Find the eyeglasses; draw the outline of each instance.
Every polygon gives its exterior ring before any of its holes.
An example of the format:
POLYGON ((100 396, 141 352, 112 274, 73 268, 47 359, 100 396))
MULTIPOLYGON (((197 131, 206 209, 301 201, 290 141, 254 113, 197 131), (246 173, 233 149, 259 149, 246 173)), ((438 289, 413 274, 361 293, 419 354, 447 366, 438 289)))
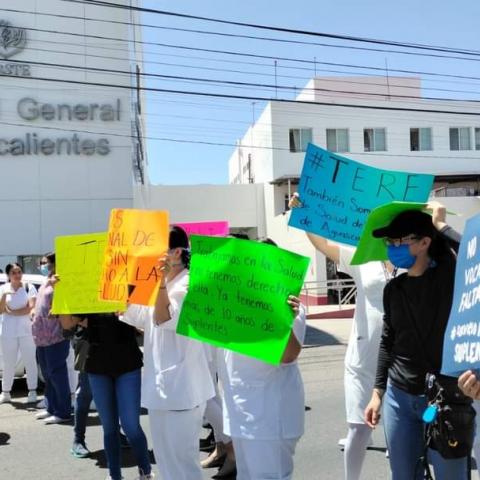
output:
POLYGON ((397 247, 401 245, 410 245, 422 239, 423 237, 418 236, 414 235, 410 235, 408 236, 407 236, 395 239, 389 238, 385 238, 384 241, 387 246, 395 246, 397 247))

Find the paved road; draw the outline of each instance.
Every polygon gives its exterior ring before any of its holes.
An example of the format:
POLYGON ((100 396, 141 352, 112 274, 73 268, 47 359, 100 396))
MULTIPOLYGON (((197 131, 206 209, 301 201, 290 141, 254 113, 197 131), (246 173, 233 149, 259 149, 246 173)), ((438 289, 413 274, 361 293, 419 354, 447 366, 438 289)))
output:
MULTIPOLYGON (((343 476, 343 454, 336 445, 338 439, 345 434, 342 375, 345 346, 350 324, 349 320, 338 319, 330 321, 324 320, 312 322, 308 332, 307 345, 299 360, 306 388, 306 402, 310 409, 306 414, 306 432, 297 449, 295 480, 340 480, 343 476)), ((46 426, 34 419, 34 411, 25 407, 25 387, 23 382, 17 382, 14 403, 10 405, 0 405, 0 478, 20 480, 80 480, 105 479, 107 472, 103 451, 101 428, 96 414, 92 414, 87 434, 88 445, 93 453, 91 458, 81 460, 73 458, 69 453, 72 439, 72 427, 68 425, 46 426)), ((381 431, 374 433, 375 448, 368 451, 363 479, 383 480, 388 478, 388 469, 383 447, 384 443, 381 431)), ((136 473, 132 457, 124 451, 124 475, 126 480, 134 480, 136 473)), ((148 419, 143 415, 142 423, 148 436, 148 419)), ((209 479, 217 470, 207 470, 204 478, 209 479)))

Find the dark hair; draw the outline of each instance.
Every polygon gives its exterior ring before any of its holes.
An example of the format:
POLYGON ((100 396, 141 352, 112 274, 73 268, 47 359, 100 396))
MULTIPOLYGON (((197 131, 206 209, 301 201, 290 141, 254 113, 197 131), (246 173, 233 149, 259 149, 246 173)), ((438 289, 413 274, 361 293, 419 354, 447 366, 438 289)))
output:
POLYGON ((185 267, 189 269, 191 255, 189 243, 188 236, 184 229, 178 226, 173 226, 170 231, 169 236, 169 249, 182 248, 181 260, 185 267))
POLYGON ((250 240, 249 236, 247 234, 243 233, 229 233, 229 237, 245 240, 250 240))
POLYGON ((54 252, 50 252, 43 255, 43 257, 47 259, 50 263, 54 265, 56 264, 55 259, 55 254, 54 252))
POLYGON ((23 274, 23 269, 21 265, 15 262, 12 263, 9 263, 5 268, 5 273, 9 276, 12 269, 17 267, 18 269, 19 267, 23 274))
POLYGON ((269 237, 265 237, 267 238, 261 239, 261 243, 267 244, 275 246, 278 246, 277 243, 270 238, 269 237))
POLYGON ((428 250, 428 254, 431 259, 438 263, 447 260, 447 259, 454 260, 456 256, 451 247, 450 244, 446 238, 439 234, 435 234, 432 236, 429 235, 431 239, 431 243, 428 250))

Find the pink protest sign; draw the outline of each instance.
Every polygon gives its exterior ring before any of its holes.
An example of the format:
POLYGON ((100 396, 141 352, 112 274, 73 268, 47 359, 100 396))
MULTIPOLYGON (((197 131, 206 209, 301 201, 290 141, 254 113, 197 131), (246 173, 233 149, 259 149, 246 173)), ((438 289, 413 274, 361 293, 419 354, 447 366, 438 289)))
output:
POLYGON ((184 229, 189 236, 193 234, 201 235, 214 236, 227 236, 229 233, 229 225, 227 221, 217 221, 213 222, 205 222, 183 223, 174 224, 184 229))

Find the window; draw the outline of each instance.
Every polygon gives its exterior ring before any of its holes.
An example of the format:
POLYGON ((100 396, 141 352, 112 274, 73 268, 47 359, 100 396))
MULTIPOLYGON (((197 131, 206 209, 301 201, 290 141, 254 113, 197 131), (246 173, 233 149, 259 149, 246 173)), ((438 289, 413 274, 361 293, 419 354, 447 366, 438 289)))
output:
POLYGON ((309 128, 305 129, 289 129, 289 134, 290 152, 305 152, 307 148, 308 143, 312 143, 312 129, 309 128))
POLYGON ((411 151, 421 151, 432 150, 432 128, 410 128, 410 147, 411 151))
POLYGON ((326 143, 327 149, 333 152, 349 152, 349 134, 348 129, 326 129, 326 143))
POLYGON ((375 128, 373 129, 364 129, 364 152, 377 151, 386 151, 386 128, 375 128))
POLYGON ((476 127, 478 128, 475 128, 475 148, 476 150, 480 150, 480 128, 476 127))
POLYGON ((450 128, 449 135, 450 133, 450 150, 470 150, 471 148, 470 127, 462 127, 460 128, 450 128))

